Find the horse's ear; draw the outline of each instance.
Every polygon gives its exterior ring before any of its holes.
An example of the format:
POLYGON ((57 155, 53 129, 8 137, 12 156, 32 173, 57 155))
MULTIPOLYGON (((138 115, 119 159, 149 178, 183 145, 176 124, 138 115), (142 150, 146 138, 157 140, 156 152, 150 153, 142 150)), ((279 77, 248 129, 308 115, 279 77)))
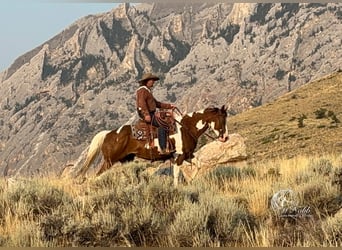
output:
POLYGON ((226 106, 224 104, 221 108, 221 111, 226 112, 227 112, 228 107, 224 107, 226 106))

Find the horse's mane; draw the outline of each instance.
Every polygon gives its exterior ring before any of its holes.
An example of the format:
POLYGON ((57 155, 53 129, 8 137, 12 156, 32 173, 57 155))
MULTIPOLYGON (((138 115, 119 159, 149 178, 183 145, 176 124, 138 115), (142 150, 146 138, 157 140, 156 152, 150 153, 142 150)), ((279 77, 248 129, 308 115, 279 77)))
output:
POLYGON ((216 113, 214 114, 218 113, 223 112, 221 113, 225 114, 227 113, 225 109, 219 109, 218 107, 211 106, 207 107, 205 110, 204 108, 204 113, 216 113))
POLYGON ((218 112, 219 109, 218 108, 213 106, 210 106, 206 108, 205 107, 204 112, 218 112))

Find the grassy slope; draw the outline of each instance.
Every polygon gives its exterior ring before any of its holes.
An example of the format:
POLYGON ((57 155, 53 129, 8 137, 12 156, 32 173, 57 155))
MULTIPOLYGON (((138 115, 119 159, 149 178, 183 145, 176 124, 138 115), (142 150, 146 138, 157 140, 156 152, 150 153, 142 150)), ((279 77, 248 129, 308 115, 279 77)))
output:
POLYGON ((296 155, 335 153, 342 153, 342 123, 337 123, 333 124, 330 116, 322 119, 317 119, 314 112, 322 108, 333 112, 340 121, 342 121, 342 73, 335 73, 324 78, 307 84, 298 89, 288 93, 275 101, 253 109, 230 118, 229 127, 231 133, 238 133, 246 138, 247 149, 250 161, 266 160, 281 157, 292 157, 296 155), (298 118, 303 114, 308 118, 304 120, 304 127, 298 128, 298 118))
POLYGON ((148 176, 144 171, 150 164, 129 163, 106 172, 98 178, 90 179, 79 186, 71 179, 60 179, 56 177, 15 180, 7 184, 0 178, 0 247, 75 247, 98 246, 104 247, 123 246, 158 246, 162 247, 199 246, 204 247, 231 246, 247 247, 292 246, 341 246, 342 215, 341 206, 341 190, 332 180, 337 169, 342 174, 342 158, 331 157, 324 160, 304 157, 295 157, 288 160, 276 160, 261 164, 256 164, 246 168, 238 168, 226 166, 219 168, 210 175, 200 177, 189 185, 181 185, 177 188, 172 187, 172 178, 160 176, 148 176), (281 218, 270 208, 270 198, 280 190, 289 188, 296 192, 298 196, 299 207, 310 207, 304 215, 293 218, 281 218))

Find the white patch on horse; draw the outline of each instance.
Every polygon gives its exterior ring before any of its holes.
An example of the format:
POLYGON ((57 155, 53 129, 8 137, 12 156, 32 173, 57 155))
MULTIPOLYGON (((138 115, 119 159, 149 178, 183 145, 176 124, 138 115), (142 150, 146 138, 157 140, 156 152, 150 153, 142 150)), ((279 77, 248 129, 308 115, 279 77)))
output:
POLYGON ((155 146, 156 144, 159 152, 161 149, 158 138, 154 138, 154 142, 153 142, 155 146))
POLYGON ((228 116, 226 119, 225 130, 225 132, 224 137, 227 138, 228 138, 228 116))
POLYGON ((177 114, 174 114, 174 118, 177 122, 176 123, 176 127, 175 129, 176 133, 168 137, 173 138, 175 139, 175 147, 176 153, 181 153, 182 151, 182 141, 181 136, 180 127, 179 123, 181 122, 182 116, 177 114))
POLYGON ((116 132, 118 135, 121 131, 121 129, 125 126, 122 126, 119 128, 118 129, 116 132))
POLYGON ((199 120, 196 124, 196 128, 199 130, 203 128, 205 126, 205 122, 204 124, 203 120, 199 120))
POLYGON ((219 131, 215 129, 215 122, 211 122, 210 125, 211 128, 218 137, 219 135, 219 131))
POLYGON ((176 123, 176 131, 178 131, 174 134, 170 136, 170 138, 174 138, 175 140, 176 153, 179 153, 179 155, 182 151, 182 142, 180 128, 178 123, 176 123))

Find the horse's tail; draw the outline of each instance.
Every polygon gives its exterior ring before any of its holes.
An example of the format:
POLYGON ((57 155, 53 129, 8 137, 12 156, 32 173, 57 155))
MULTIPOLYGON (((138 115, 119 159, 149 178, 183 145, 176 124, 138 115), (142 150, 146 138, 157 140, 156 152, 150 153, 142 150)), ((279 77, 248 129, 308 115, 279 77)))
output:
POLYGON ((94 160, 99 153, 102 145, 104 141, 105 137, 111 130, 105 130, 96 134, 92 140, 90 145, 88 151, 85 162, 80 170, 77 174, 76 176, 80 176, 80 175, 84 176, 84 175, 87 171, 94 160))

